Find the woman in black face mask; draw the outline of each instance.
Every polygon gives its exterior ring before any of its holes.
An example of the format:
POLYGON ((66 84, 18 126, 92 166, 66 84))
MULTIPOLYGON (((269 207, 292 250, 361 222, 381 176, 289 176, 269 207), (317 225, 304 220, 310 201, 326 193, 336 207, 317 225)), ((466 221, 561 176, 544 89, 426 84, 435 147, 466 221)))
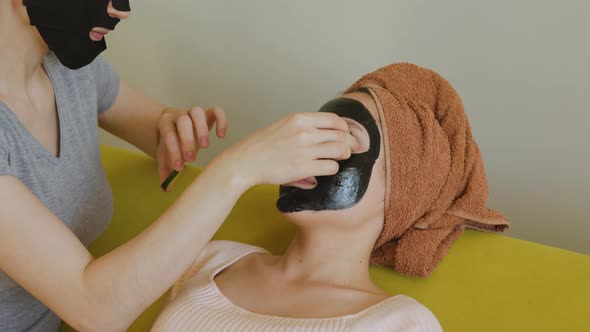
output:
POLYGON ((255 134, 217 157, 185 191, 174 205, 145 231, 121 247, 97 259, 93 258, 86 248, 108 225, 113 209, 112 195, 100 159, 97 125, 136 146, 159 161, 160 185, 172 171, 182 171, 185 162, 195 160, 198 149, 209 145, 209 130, 216 123, 216 135, 224 138, 227 126, 223 110, 216 108, 205 111, 199 107, 180 109, 163 106, 121 81, 111 66, 98 55, 106 48, 105 37, 119 21, 128 17, 130 10, 128 0, 1 0, 0 5, 0 331, 56 331, 62 318, 78 330, 124 331, 130 323, 173 284, 197 257, 221 224, 241 194, 252 186, 261 183, 283 184, 309 177, 336 174, 339 160, 348 157, 357 142, 349 132, 347 123, 335 114, 311 113, 290 116, 255 134))

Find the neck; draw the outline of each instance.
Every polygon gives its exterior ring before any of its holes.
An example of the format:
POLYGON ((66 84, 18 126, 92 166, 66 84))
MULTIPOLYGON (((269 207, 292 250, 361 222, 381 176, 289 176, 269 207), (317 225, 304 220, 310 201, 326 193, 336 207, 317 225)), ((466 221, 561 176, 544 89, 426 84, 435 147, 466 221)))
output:
POLYGON ((0 95, 21 95, 25 93, 26 88, 33 79, 43 71, 42 64, 43 57, 47 54, 48 50, 46 45, 35 28, 29 25, 28 22, 23 22, 22 13, 17 12, 25 7, 17 10, 6 5, 1 8, 0 17, 0 48, 2 51, 0 54, 0 95))
POLYGON ((362 289, 375 289, 369 273, 370 258, 378 232, 365 226, 354 228, 346 228, 324 225, 322 226, 314 226, 313 229, 301 228, 298 232, 285 253, 279 260, 278 265, 288 280, 312 282, 317 283, 335 285, 342 287, 362 289))

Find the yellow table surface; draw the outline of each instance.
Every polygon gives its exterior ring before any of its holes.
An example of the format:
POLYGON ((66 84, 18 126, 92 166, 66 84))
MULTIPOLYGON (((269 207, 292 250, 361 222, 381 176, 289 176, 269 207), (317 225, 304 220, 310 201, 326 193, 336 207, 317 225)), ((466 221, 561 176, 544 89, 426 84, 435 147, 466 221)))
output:
MULTIPOLYGON (((445 331, 590 331, 590 256, 580 254, 504 236, 468 230, 454 245, 433 275, 427 279, 405 277, 388 268, 372 267, 372 274, 377 284, 391 294, 407 294, 425 305, 437 316, 445 331)), ((103 162, 112 186, 115 203, 115 211, 111 226, 90 248, 95 256, 103 255, 139 233, 162 214, 199 173, 196 168, 188 168, 176 179, 174 193, 164 193, 159 189, 156 162, 140 154, 103 146, 102 150, 103 162)), ((232 240, 261 246, 278 255, 285 249, 295 229, 283 220, 274 207, 278 191, 276 186, 258 186, 244 195, 214 238, 232 240)), ((138 318, 128 331, 149 331, 162 304, 162 298, 138 318)), ((72 331, 64 323, 61 331, 72 331)))

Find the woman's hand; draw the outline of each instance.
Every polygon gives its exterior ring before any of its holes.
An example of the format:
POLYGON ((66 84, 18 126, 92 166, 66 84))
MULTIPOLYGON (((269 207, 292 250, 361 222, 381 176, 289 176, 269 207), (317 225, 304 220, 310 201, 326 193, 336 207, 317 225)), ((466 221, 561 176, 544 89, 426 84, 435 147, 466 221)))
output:
POLYGON ((245 188, 259 184, 284 184, 314 176, 324 176, 336 174, 339 168, 337 160, 348 159, 358 143, 356 139, 350 134, 348 125, 346 121, 333 113, 313 112, 315 113, 299 113, 291 115, 277 122, 266 128, 260 130, 223 153, 212 163, 212 167, 226 167, 230 174, 238 174, 238 178, 245 188))
MULTIPOLYGON (((205 111, 199 107, 194 107, 191 109, 182 109, 168 108, 163 111, 158 122, 158 146, 157 155, 160 183, 164 182, 173 170, 179 172, 184 169, 184 163, 194 161, 200 148, 204 148, 208 147, 210 143, 209 132, 216 122, 216 133, 219 138, 225 137, 227 130, 227 120, 226 115, 223 109, 216 107, 205 111)), ((171 186, 168 191, 172 190, 171 186)))

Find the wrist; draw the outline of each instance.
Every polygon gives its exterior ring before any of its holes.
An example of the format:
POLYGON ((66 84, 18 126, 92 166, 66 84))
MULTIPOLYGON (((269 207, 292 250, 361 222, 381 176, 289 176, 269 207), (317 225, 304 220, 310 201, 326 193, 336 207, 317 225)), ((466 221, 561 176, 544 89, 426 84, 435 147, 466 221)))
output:
POLYGON ((249 189, 256 184, 250 176, 243 169, 239 164, 232 160, 225 158, 224 154, 222 154, 209 163, 204 172, 211 174, 210 176, 219 177, 223 182, 224 186, 232 190, 242 193, 246 192, 249 189))

